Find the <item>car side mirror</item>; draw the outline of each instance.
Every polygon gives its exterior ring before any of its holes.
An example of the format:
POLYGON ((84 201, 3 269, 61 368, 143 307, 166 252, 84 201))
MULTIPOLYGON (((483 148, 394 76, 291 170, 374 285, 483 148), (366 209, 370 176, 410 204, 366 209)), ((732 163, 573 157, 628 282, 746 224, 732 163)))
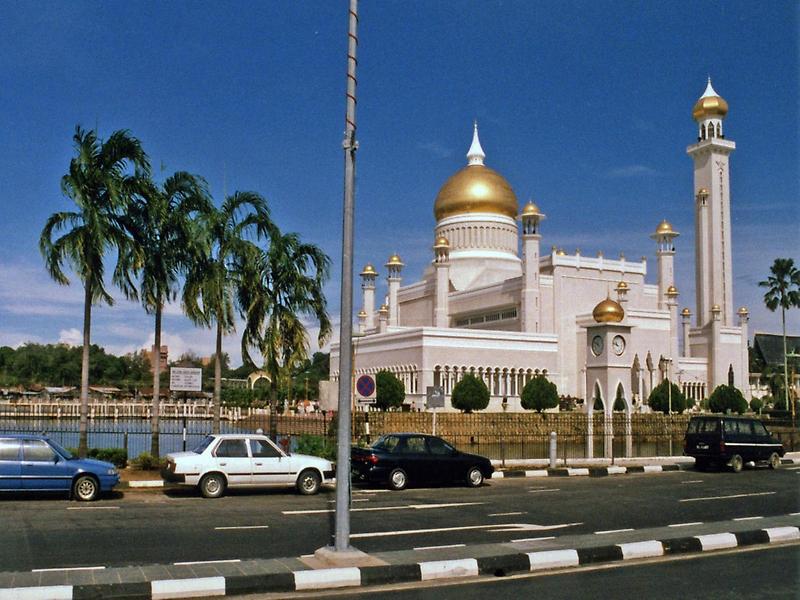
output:
POLYGON ((57 454, 55 454, 53 458, 53 463, 56 464, 59 462, 59 455, 57 454))

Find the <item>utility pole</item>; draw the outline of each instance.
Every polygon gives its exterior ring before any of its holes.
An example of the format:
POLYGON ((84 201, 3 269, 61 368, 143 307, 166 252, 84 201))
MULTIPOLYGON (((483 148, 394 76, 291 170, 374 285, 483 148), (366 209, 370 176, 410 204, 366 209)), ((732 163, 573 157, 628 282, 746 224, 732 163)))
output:
POLYGON ((354 550, 350 547, 350 486, 352 365, 353 239, 355 172, 356 152, 358 145, 356 139, 356 89, 358 0, 350 0, 348 38, 346 110, 345 129, 343 144, 345 163, 343 212, 342 268, 340 329, 338 421, 335 521, 334 553, 344 553, 354 550))

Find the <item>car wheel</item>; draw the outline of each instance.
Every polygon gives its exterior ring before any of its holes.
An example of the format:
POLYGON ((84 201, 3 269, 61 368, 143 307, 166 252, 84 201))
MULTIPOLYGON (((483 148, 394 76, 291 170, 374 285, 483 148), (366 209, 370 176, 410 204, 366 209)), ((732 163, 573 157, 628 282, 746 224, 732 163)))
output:
POLYGON ((394 470, 390 473, 389 480, 389 487, 394 490, 398 491, 407 488, 408 480, 406 472, 399 468, 394 470))
POLYGON ((774 452, 770 455, 769 460, 769 467, 772 469, 776 469, 780 467, 781 461, 779 454, 774 452))
POLYGON ((200 482, 200 490, 202 495, 207 498, 217 498, 223 496, 226 486, 226 482, 223 476, 216 473, 204 475, 200 482))
POLYGON ((73 497, 80 501, 92 501, 96 499, 99 493, 99 486, 97 480, 91 476, 85 475, 77 478, 73 485, 73 497))
POLYGON ((467 476, 467 485, 470 487, 478 487, 482 484, 484 479, 483 475, 481 471, 478 467, 473 467, 468 470, 467 476))
POLYGON ((317 471, 311 469, 307 469, 301 472, 297 480, 296 486, 299 493, 305 495, 313 495, 318 493, 321 485, 321 478, 317 471))
POLYGON ((736 454, 737 455, 733 455, 730 461, 730 465, 734 473, 738 473, 742 471, 743 465, 743 460, 740 455, 736 454))

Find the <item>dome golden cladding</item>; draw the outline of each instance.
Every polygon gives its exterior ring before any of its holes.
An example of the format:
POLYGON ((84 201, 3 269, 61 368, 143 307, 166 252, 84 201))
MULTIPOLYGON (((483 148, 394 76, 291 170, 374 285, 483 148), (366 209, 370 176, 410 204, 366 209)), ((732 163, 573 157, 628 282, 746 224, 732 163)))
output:
POLYGON ((513 190, 508 182, 497 172, 482 165, 471 165, 462 169, 447 180, 438 193, 434 207, 435 219, 440 220, 454 215, 474 213, 491 213, 516 218, 518 211, 517 199, 513 190))
POLYGON ((714 304, 711 308, 711 311, 714 312, 721 312, 721 309, 719 305, 718 304, 714 304))
POLYGON ((450 247, 449 240, 444 236, 438 236, 435 241, 434 248, 448 248, 450 247))
POLYGON ((683 310, 682 308, 681 315, 683 316, 687 316, 685 317, 691 316, 691 312, 689 308, 684 308, 683 310))
POLYGON ((745 307, 743 306, 739 308, 737 312, 738 314, 743 316, 749 314, 749 310, 745 307))
POLYGON ((698 121, 704 118, 713 116, 724 117, 728 112, 729 108, 727 102, 722 98, 718 96, 701 97, 694 106, 692 114, 694 119, 698 121))
POLYGON ((670 285, 666 291, 667 296, 677 296, 679 293, 677 289, 674 285, 670 285))
POLYGON ((385 266, 389 267, 390 266, 404 266, 404 264, 398 254, 393 254, 389 259, 386 264, 385 266))
POLYGON ((383 315, 386 314, 388 314, 389 310, 388 306, 386 304, 382 304, 378 312, 383 315))
POLYGON ((374 267, 371 263, 367 263, 361 273, 361 276, 370 275, 377 275, 377 273, 374 267))
POLYGON ((624 319, 624 309, 620 304, 613 300, 607 298, 596 305, 592 313, 594 320, 599 323, 620 322, 624 319))
POLYGON ((365 310, 360 310, 357 316, 360 318, 365 318, 368 316, 365 310))
POLYGON ((538 206, 534 202, 530 201, 523 207, 522 214, 521 212, 520 217, 533 216, 543 216, 538 206))
POLYGON ((675 233, 671 224, 665 219, 658 226, 655 233, 659 235, 675 233))
POLYGON ((628 290, 629 288, 628 284, 624 281, 621 281, 617 284, 616 289, 619 290, 628 290))

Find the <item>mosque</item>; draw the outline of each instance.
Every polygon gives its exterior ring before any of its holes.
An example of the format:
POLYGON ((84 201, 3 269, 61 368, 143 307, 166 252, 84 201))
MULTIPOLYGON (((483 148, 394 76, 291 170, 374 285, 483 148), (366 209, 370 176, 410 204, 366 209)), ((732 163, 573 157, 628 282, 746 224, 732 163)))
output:
MULTIPOLYGON (((709 82, 704 93, 695 103, 692 115, 697 124, 697 141, 686 149, 694 164, 696 298, 694 312, 687 307, 679 310, 679 292, 674 283, 675 238, 680 234, 664 219, 652 232, 656 253, 656 284, 646 282, 648 261, 567 253, 554 247, 542 253, 545 213, 531 201, 520 210, 513 188, 501 174, 485 165, 485 156, 475 126, 466 166, 449 178, 436 195, 433 256, 420 281, 404 283, 402 258, 394 253, 385 264, 388 288, 385 302, 376 309, 376 268, 368 263, 361 272, 362 303, 353 344, 355 376, 389 370, 405 385, 406 403, 424 410, 427 389, 438 386, 445 395, 445 410, 453 410, 449 398, 455 383, 467 372, 484 380, 491 395, 488 411, 521 411, 520 393, 529 379, 541 373, 557 385, 560 395, 600 400, 608 416, 616 399, 623 399, 626 412, 646 411, 649 392, 666 377, 680 385, 690 402, 698 405, 717 385, 733 383, 748 396, 747 308, 733 308, 729 158, 736 144, 724 136, 723 123, 729 107, 709 82)), ((339 344, 331 346, 331 380, 338 380, 339 344)), ((582 403, 590 414, 596 402, 582 403)))

